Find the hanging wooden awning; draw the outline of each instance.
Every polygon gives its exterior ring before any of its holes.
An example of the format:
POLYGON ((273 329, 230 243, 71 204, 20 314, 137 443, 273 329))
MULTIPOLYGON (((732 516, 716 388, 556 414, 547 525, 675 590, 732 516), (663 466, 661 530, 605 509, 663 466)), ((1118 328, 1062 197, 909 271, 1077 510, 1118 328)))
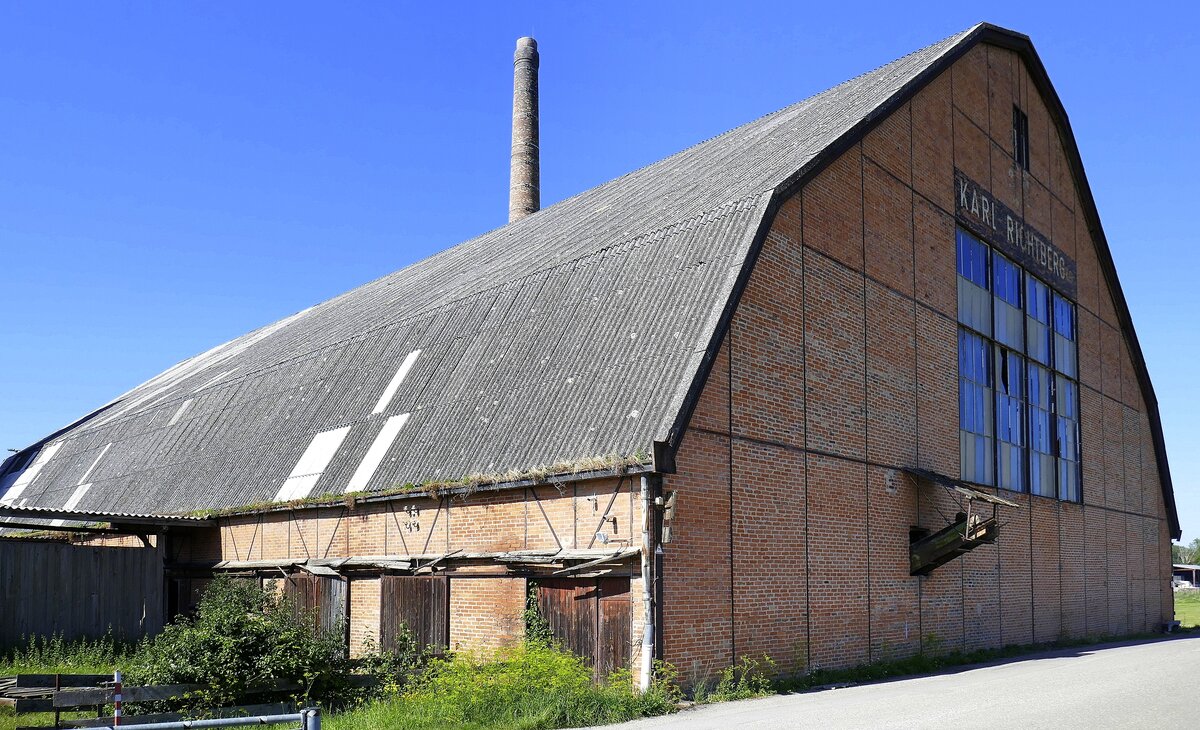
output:
POLYGON ((912 468, 903 471, 919 481, 938 485, 966 501, 966 510, 957 513, 952 523, 932 534, 925 530, 910 531, 910 575, 927 575, 940 566, 982 545, 995 543, 998 533, 999 525, 996 514, 998 506, 1018 508, 1019 504, 982 491, 959 480, 927 470, 912 468), (989 518, 975 510, 973 506, 975 502, 990 504, 992 513, 989 518))
POLYGON ((979 490, 964 482, 932 471, 916 468, 907 468, 902 470, 913 478, 941 486, 969 500, 986 502, 994 505, 1019 508, 1019 504, 979 490))
POLYGON ((618 562, 638 555, 641 549, 634 547, 615 549, 581 549, 466 552, 460 549, 444 553, 366 556, 331 558, 291 558, 256 560, 227 560, 168 564, 168 568, 175 571, 238 572, 280 570, 300 570, 314 575, 331 576, 357 571, 386 570, 424 572, 465 562, 483 562, 516 567, 553 567, 576 570, 618 562))

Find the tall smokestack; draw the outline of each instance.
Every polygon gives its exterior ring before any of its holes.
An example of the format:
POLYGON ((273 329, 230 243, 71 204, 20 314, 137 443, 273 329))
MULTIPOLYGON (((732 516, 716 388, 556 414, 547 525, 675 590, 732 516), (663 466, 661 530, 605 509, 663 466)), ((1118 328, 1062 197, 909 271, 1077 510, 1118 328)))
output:
POLYGON ((517 220, 539 210, 540 203, 538 80, 539 57, 536 41, 530 37, 518 38, 514 59, 514 82, 510 179, 509 222, 517 220))

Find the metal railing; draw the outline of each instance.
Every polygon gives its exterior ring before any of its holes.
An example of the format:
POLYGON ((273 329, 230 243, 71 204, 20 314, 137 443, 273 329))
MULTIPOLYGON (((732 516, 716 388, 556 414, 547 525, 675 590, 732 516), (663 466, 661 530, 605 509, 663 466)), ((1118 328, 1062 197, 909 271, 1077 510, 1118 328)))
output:
POLYGON ((93 728, 93 730, 123 730, 127 728, 137 728, 137 730, 181 730, 191 728, 237 727, 259 725, 272 725, 299 722, 299 730, 321 730, 321 716, 318 708, 307 708, 297 713, 251 717, 244 717, 192 720, 111 726, 100 728, 93 728))

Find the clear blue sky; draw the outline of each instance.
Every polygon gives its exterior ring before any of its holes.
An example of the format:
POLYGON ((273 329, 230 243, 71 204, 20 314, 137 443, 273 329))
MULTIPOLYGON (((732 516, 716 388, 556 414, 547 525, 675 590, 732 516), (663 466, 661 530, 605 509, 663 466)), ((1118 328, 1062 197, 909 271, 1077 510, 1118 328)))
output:
POLYGON ((518 35, 535 34, 542 50, 542 201, 547 205, 791 103, 985 19, 1031 35, 1070 116, 1158 394, 1186 540, 1200 536, 1200 398, 1195 383, 1200 355, 1200 255, 1195 244, 1200 152, 1200 19, 1191 4, 1136 13, 1094 5, 1083 15, 1050 3, 646 3, 445 3, 440 9, 401 3, 15 3, 0 3, 0 220, 0 448, 24 446, 189 356, 504 223, 506 210, 512 51, 518 35))

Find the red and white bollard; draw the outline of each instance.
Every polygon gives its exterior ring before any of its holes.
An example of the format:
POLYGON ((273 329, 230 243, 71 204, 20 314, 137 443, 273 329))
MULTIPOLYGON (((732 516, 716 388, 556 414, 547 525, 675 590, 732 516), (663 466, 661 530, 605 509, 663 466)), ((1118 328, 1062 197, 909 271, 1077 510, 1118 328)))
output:
POLYGON ((114 706, 113 727, 121 726, 122 710, 122 675, 120 670, 114 670, 114 677, 113 704, 114 706))

